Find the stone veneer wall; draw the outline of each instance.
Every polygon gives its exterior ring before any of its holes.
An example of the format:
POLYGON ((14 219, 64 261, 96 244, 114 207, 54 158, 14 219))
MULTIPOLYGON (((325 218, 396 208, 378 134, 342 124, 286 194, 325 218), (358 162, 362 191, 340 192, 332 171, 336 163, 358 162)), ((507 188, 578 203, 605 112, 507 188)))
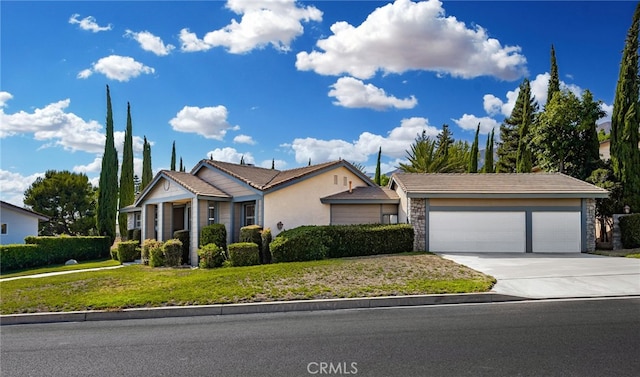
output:
POLYGON ((620 226, 619 227, 620 218, 628 215, 626 214, 614 214, 613 217, 612 241, 612 246, 613 250, 620 250, 624 248, 622 244, 620 226))
POLYGON ((426 224, 426 199, 420 198, 410 198, 408 218, 409 223, 412 224, 414 231, 414 251, 427 251, 426 244, 425 245, 426 237, 425 230, 426 224))
POLYGON ((586 200, 586 244, 586 251, 591 252, 595 251, 596 247, 596 203, 595 199, 591 198, 586 200))

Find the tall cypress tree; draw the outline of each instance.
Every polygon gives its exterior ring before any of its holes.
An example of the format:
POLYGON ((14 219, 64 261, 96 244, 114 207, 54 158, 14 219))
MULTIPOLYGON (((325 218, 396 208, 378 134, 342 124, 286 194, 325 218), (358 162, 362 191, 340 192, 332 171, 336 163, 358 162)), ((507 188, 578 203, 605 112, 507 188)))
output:
POLYGON ((610 149, 611 159, 614 175, 623 184, 623 202, 631 207, 634 212, 640 212, 640 153, 638 149, 640 116, 640 83, 638 61, 638 51, 640 20, 640 2, 636 7, 633 17, 631 26, 628 31, 623 52, 612 112, 610 149))
POLYGON ((480 124, 478 124, 473 143, 471 149, 468 166, 467 173, 477 173, 478 169, 478 160, 479 144, 478 146, 479 140, 479 136, 480 124))
POLYGON ((143 191, 149 184, 153 180, 152 173, 151 152, 150 145, 147 140, 145 135, 143 146, 143 166, 140 191, 143 191))
POLYGON ((532 162, 531 151, 528 145, 530 142, 529 131, 531 124, 531 118, 529 115, 530 108, 525 103, 523 109, 522 123, 520 127, 520 134, 517 153, 516 168, 516 173, 527 173, 531 172, 532 166, 532 162))
POLYGON ((170 170, 173 171, 177 170, 176 169, 176 156, 175 141, 173 141, 171 159, 170 166, 170 170))
POLYGON ((482 171, 485 173, 494 173, 494 157, 493 159, 494 151, 494 133, 495 129, 492 129, 491 133, 487 135, 487 141, 485 150, 484 163, 482 171))
POLYGON ((375 173, 374 177, 374 181, 379 187, 381 184, 381 148, 380 146, 379 151, 377 156, 377 160, 375 173))
MULTIPOLYGON (((129 205, 133 204, 135 198, 134 177, 133 145, 132 138, 132 124, 130 106, 128 102, 127 107, 127 119, 123 151, 123 157, 120 176, 120 185, 119 208, 121 209, 129 205)), ((126 213, 120 213, 118 217, 119 227, 121 238, 126 239, 128 227, 126 213)))
POLYGON ((582 95, 581 104, 580 121, 578 126, 581 144, 580 149, 580 153, 576 153, 579 160, 577 162, 580 170, 577 177, 582 180, 587 179, 594 171, 602 166, 602 161, 600 158, 599 148, 600 144, 598 138, 596 123, 599 119, 605 116, 605 112, 600 108, 601 101, 594 101, 592 93, 588 90, 585 90, 582 95))
POLYGON ((106 137, 99 186, 99 193, 97 209, 97 226, 99 234, 105 236, 109 237, 111 244, 115 240, 116 232, 116 219, 118 204, 118 163, 117 152, 114 145, 114 130, 110 92, 108 84, 107 86, 107 104, 106 127, 106 137))
POLYGON ((557 63, 556 61, 555 50, 553 45, 551 45, 551 53, 550 72, 550 76, 548 86, 547 94, 547 98, 545 106, 551 101, 553 94, 560 91, 560 83, 557 63))

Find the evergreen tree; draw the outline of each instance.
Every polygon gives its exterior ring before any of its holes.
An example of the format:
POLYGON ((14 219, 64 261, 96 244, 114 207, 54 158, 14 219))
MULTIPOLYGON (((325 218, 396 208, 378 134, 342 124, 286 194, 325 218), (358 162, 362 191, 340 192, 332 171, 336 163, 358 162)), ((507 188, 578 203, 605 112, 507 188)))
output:
POLYGON ((274 170, 275 170, 275 159, 272 159, 271 169, 274 170))
POLYGON ((114 145, 114 130, 110 92, 108 84, 107 87, 107 104, 106 127, 106 136, 99 186, 99 193, 96 217, 96 222, 99 234, 108 237, 111 244, 115 240, 116 232, 116 219, 118 204, 118 161, 117 152, 114 145))
POLYGON ((173 141, 172 148, 171 160, 170 165, 170 169, 171 171, 175 171, 176 169, 176 156, 175 141, 173 141))
MULTIPOLYGON (((120 185, 119 208, 121 209, 129 205, 133 204, 135 198, 134 175, 133 144, 131 112, 130 109, 130 105, 128 102, 127 107, 127 119, 123 151, 123 157, 120 176, 120 185)), ((128 227, 127 218, 127 213, 119 213, 118 220, 120 233, 122 240, 126 239, 128 227)))
POLYGON ((585 90, 582 95, 580 119, 578 129, 580 140, 580 151, 577 155, 578 160, 576 162, 578 167, 577 174, 577 178, 584 180, 591 176, 592 172, 597 169, 602 168, 602 162, 599 149, 600 145, 596 124, 598 120, 606 115, 600 106, 602 101, 594 101, 592 93, 588 90, 585 90))
POLYGON ((479 140, 479 136, 480 124, 478 124, 473 143, 471 147, 471 151, 469 159, 468 167, 467 172, 470 173, 478 173, 478 162, 479 144, 478 146, 479 140))
POLYGON ((552 44, 551 49, 550 77, 548 83, 547 98, 545 107, 550 103, 553 94, 560 91, 560 83, 557 63, 556 59, 554 46, 552 44))
POLYGON ((381 148, 380 146, 379 151, 377 156, 377 160, 375 173, 374 177, 374 181, 379 187, 381 184, 381 148))
POLYGON ((538 110, 538 106, 531 94, 529 79, 524 79, 520 86, 518 95, 513 109, 509 117, 504 120, 500 127, 500 141, 497 151, 498 158, 495 169, 497 173, 512 173, 516 171, 517 153, 520 136, 520 127, 523 122, 523 111, 526 105, 528 109, 529 124, 533 124, 535 114, 538 110))
POLYGON ((153 178, 151 156, 151 147, 144 135, 143 152, 143 165, 141 185, 140 191, 144 190, 151 182, 153 178))
POLYGON ((308 166, 311 166, 311 158, 309 158, 308 162, 308 166))
POLYGON ((523 110, 522 123, 520 127, 520 131, 517 155, 516 164, 516 173, 530 173, 532 169, 532 158, 531 151, 529 147, 530 139, 529 131, 531 126, 531 118, 529 115, 530 108, 525 103, 523 110))
POLYGON ((240 165, 245 165, 244 155, 241 156, 240 165))
POLYGON ((640 121, 640 83, 638 61, 638 51, 640 20, 640 2, 636 7, 633 17, 631 26, 628 31, 623 52, 612 112, 610 150, 612 166, 615 177, 620 181, 623 187, 623 202, 631 207, 634 212, 640 212, 640 153, 638 146, 640 135, 639 127, 640 121))
POLYGON ((484 165, 482 171, 485 173, 494 173, 494 157, 493 159, 494 151, 494 133, 495 129, 492 129, 491 133, 487 135, 487 142, 485 150, 485 156, 484 165))
POLYGON ((443 157, 446 160, 449 150, 450 145, 452 145, 454 141, 451 133, 447 124, 443 124, 441 132, 438 135, 436 139, 436 147, 437 153, 443 157))
POLYGON ((181 156, 180 158, 179 171, 181 172, 185 172, 186 170, 185 166, 183 164, 183 160, 181 156))

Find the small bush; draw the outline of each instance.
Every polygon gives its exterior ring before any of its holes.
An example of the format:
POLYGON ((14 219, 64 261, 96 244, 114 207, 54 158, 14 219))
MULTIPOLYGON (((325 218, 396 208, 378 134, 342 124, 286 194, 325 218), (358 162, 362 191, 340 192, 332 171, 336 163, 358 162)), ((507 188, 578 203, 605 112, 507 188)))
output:
POLYGON ((624 248, 627 249, 637 248, 640 247, 640 214, 633 214, 619 218, 619 223, 621 234, 621 240, 624 248))
POLYGON ((38 245, 28 244, 8 244, 6 245, 0 245, 0 271, 4 272, 8 271, 42 266, 48 263, 47 255, 42 251, 38 245))
POLYGON ((261 233, 263 228, 259 225, 250 225, 248 226, 240 227, 239 242, 243 243, 246 242, 254 243, 258 245, 259 255, 259 260, 261 264, 266 263, 262 254, 262 240, 261 233))
POLYGON ((267 264, 272 262, 272 257, 270 249, 270 244, 272 241, 272 234, 270 228, 267 228, 262 231, 261 235, 262 245, 262 250, 261 248, 263 259, 263 263, 267 263, 267 264))
POLYGON ((190 259, 190 234, 189 230, 178 230, 173 233, 173 238, 182 241, 182 261, 185 263, 189 263, 190 259))
POLYGON ((175 267, 181 265, 182 257, 182 242, 176 239, 172 239, 165 242, 162 248, 162 252, 164 260, 164 265, 170 267, 175 267))
POLYGON ((240 243, 234 243, 229 245, 229 259, 233 266, 246 266, 255 265, 259 264, 259 249, 257 244, 248 242, 242 242, 240 243))
POLYGON ((202 247, 198 250, 199 262, 199 267, 204 268, 212 268, 221 267, 227 259, 226 252, 220 247, 214 244, 209 244, 202 247))
POLYGON ((304 226, 282 232, 272 241, 270 245, 273 261, 274 263, 301 261, 317 260, 325 258, 327 251, 327 247, 323 244, 321 227, 311 226, 304 226))
POLYGON ((128 262, 132 262, 140 256, 140 250, 138 247, 138 241, 125 241, 117 243, 117 260, 123 263, 128 262))
MULTIPOLYGON (((150 261, 152 250, 155 250, 156 258, 156 262, 158 257, 162 260, 162 242, 158 241, 154 239, 147 239, 142 243, 141 254, 141 260, 144 265, 150 265, 150 261)), ((161 263, 155 266, 163 265, 161 263)))
POLYGON ((139 246, 141 243, 141 229, 128 229, 127 232, 127 240, 130 241, 137 241, 139 246))
POLYGON ((212 224, 205 226, 201 229, 199 243, 201 245, 206 245, 212 243, 217 245, 224 249, 228 248, 227 247, 227 233, 224 224, 212 224))

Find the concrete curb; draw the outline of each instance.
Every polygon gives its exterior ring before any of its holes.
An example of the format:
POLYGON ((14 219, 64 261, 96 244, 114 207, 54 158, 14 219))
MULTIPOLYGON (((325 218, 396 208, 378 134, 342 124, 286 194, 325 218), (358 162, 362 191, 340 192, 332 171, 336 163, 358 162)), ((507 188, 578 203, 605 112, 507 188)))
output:
POLYGON ((241 314, 331 310, 392 307, 397 306, 416 306, 446 304, 479 303, 485 303, 528 300, 527 298, 491 293, 469 293, 461 294, 423 295, 336 299, 287 301, 253 303, 208 305, 126 309, 117 311, 84 311, 23 314, 0 315, 0 325, 31 324, 41 323, 74 322, 159 318, 241 314))

